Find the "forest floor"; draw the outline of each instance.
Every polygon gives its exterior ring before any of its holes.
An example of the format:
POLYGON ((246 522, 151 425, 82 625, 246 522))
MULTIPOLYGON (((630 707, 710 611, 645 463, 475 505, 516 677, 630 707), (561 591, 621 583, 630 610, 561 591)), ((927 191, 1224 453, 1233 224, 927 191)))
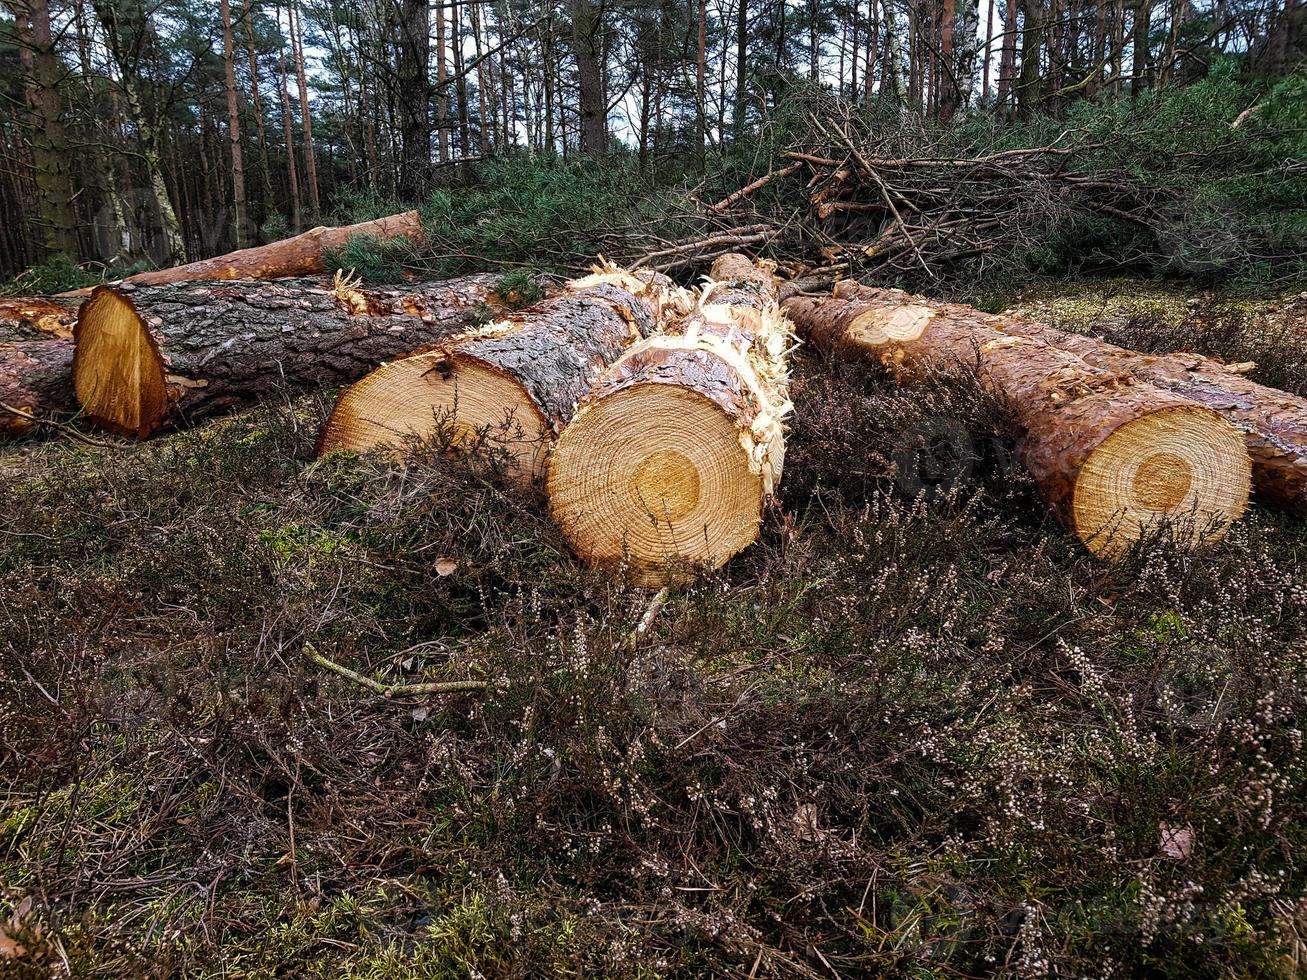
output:
MULTIPOLYGON (((964 378, 942 378, 907 395, 869 370, 800 357, 793 424, 780 500, 758 544, 716 573, 674 590, 644 636, 631 636, 651 599, 571 559, 541 505, 430 445, 405 471, 346 455, 313 462, 313 440, 330 395, 274 405, 136 446, 49 441, 0 454, 0 749, 6 771, 0 798, 0 975, 418 977, 529 975, 947 976, 1026 975, 1290 976, 1307 966, 1307 765, 1302 756, 1307 684, 1307 523, 1257 506, 1214 551, 1186 556, 1159 535, 1114 567, 1094 560, 1052 521, 1015 462, 1007 411, 964 378), (382 680, 485 679, 485 692, 384 698, 309 661, 305 647, 382 680)), ((1101 281, 980 299, 1152 349, 1186 347, 1259 365, 1257 378, 1307 395, 1307 300, 1232 301, 1127 281, 1101 281)))

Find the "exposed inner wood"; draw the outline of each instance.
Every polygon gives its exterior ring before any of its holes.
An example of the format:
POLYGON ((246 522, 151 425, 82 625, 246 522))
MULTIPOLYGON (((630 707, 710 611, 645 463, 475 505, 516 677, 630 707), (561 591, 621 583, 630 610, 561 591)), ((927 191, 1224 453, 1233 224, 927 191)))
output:
POLYGON ((756 538, 763 509, 781 475, 784 451, 783 421, 790 408, 786 392, 789 332, 775 302, 776 284, 770 268, 731 253, 717 260, 694 310, 659 334, 634 345, 601 377, 561 437, 550 459, 548 486, 552 515, 578 555, 591 564, 619 564, 638 585, 655 586, 692 573, 694 566, 718 567, 756 538))
POLYGON ((655 331, 666 317, 685 308, 679 292, 666 278, 647 272, 631 272, 609 268, 566 284, 562 293, 475 330, 386 364, 343 392, 320 436, 319 452, 385 450, 400 459, 415 440, 430 439, 442 425, 451 425, 458 440, 498 458, 510 479, 524 486, 543 476, 547 450, 597 376, 634 342, 655 331))
POLYGON ((142 323, 130 301, 108 288, 99 287, 83 306, 76 329, 73 380, 77 400, 89 416, 97 420, 106 428, 128 435, 147 436, 167 413, 172 398, 166 378, 166 369, 157 344, 142 323))

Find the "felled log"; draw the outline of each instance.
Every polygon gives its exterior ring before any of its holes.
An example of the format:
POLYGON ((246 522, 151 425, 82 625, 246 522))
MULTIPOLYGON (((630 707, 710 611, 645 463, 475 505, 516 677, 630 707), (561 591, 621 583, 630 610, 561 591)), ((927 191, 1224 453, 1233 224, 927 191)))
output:
POLYGON ((782 304, 801 332, 817 346, 864 357, 891 367, 902 378, 939 370, 975 369, 982 383, 1010 404, 1023 437, 1020 457, 1054 514, 1097 555, 1119 555, 1165 519, 1194 546, 1219 540, 1245 511, 1250 487, 1250 461, 1240 433, 1215 411, 1126 373, 1097 368, 1075 355, 1036 338, 1007 335, 986 324, 972 307, 921 302, 902 293, 883 291, 861 296, 852 287, 840 287, 832 297, 794 296, 782 304))
POLYGON ((1000 317, 997 327, 1010 335, 1035 337, 1076 354, 1096 368, 1127 373, 1218 412, 1242 433, 1253 465, 1253 484, 1259 500, 1300 513, 1307 513, 1307 399, 1257 383, 1218 361, 1192 353, 1148 355, 1121 348, 1092 337, 1056 330, 1041 324, 1000 317))
POLYGON ((663 333, 637 343, 603 374, 560 437, 549 461, 548 486, 551 514, 576 553, 590 564, 626 564, 634 581, 652 587, 684 574, 690 565, 719 566, 756 539, 764 507, 781 475, 784 450, 783 420, 791 408, 787 395, 788 328, 775 302, 777 284, 771 269, 730 253, 716 260, 696 310, 663 333))
POLYGON ((145 437, 173 419, 196 419, 263 399, 277 392, 352 382, 389 357, 468 328, 487 304, 494 306, 496 277, 482 275, 399 289, 361 289, 345 281, 199 282, 144 287, 127 285, 97 287, 81 308, 76 328, 72 376, 77 401, 91 422, 111 431, 145 437))
MULTIPOLYGON (((122 283, 143 286, 205 280, 265 279, 304 276, 335 271, 324 268, 325 252, 344 246, 352 236, 365 236, 380 239, 405 239, 419 244, 423 239, 423 231, 418 211, 408 212, 346 226, 331 227, 321 226, 290 238, 167 269, 145 271, 128 277, 122 283)), ((69 291, 64 296, 89 295, 89 289, 69 291)))
POLYGON ((76 411, 71 380, 71 368, 73 357, 73 344, 68 338, 44 337, 33 339, 0 340, 0 437, 13 437, 29 433, 36 423, 51 416, 76 411))
MULTIPOLYGON (((1076 355, 1095 369, 1126 375, 1169 391, 1218 412, 1242 433, 1252 462, 1253 485, 1260 500, 1300 513, 1307 513, 1307 399, 1259 384, 1219 361, 1192 353, 1145 354, 1116 346, 1093 337, 1060 330, 1038 322, 1010 315, 991 315, 963 307, 949 307, 959 315, 970 318, 977 328, 1014 336, 1034 338, 1076 355)), ((847 280, 836 287, 836 294, 900 311, 894 316, 910 316, 912 310, 925 311, 934 306, 898 290, 872 289, 847 280)))
POLYGON ((0 297, 0 341, 54 337, 71 338, 72 325, 76 318, 77 302, 48 297, 0 297))
POLYGON ((546 453, 596 376, 634 342, 654 332, 673 311, 685 309, 671 280, 646 270, 631 272, 609 267, 566 284, 561 293, 468 333, 444 340, 381 367, 344 391, 319 436, 318 451, 386 449, 398 456, 416 439, 430 438, 442 425, 451 425, 456 442, 484 450, 498 459, 510 480, 526 486, 542 476, 546 453))

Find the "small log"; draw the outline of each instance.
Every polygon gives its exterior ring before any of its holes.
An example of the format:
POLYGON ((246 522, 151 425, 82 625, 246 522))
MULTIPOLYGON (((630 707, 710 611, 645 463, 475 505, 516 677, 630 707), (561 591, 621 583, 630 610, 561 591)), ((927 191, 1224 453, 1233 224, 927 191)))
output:
POLYGON ((192 420, 259 401, 276 392, 352 382, 389 357, 468 328, 484 305, 495 304, 496 277, 483 275, 400 289, 361 289, 337 277, 335 283, 290 280, 274 282, 240 281, 144 286, 98 286, 81 309, 76 329, 72 376, 77 401, 91 422, 111 431, 145 437, 176 418, 192 420))
POLYGON ((1239 432, 1216 412, 1165 389, 1115 371, 1100 369, 1037 338, 1011 336, 980 322, 978 312, 969 307, 922 302, 897 291, 877 291, 870 295, 840 284, 833 297, 792 296, 783 303, 786 312, 815 346, 853 354, 888 366, 904 379, 929 372, 962 368, 978 372, 981 382, 1011 405, 1022 434, 1021 459, 1053 512, 1095 555, 1119 556, 1162 520, 1174 521, 1194 547, 1221 539, 1246 508, 1251 479, 1249 459, 1239 432))
POLYGON ((666 277, 647 271, 628 272, 610 267, 566 284, 561 293, 463 335, 449 338, 381 367, 343 392, 319 436, 319 455, 338 450, 384 449, 399 458, 415 439, 429 438, 442 424, 450 424, 459 443, 478 446, 499 458, 513 482, 526 486, 542 477, 546 453, 596 376, 634 342, 654 332, 670 314, 685 308, 679 292, 666 277))
MULTIPOLYGON (((208 280, 266 279, 307 276, 335 271, 324 268, 324 256, 327 251, 344 246, 351 237, 363 236, 381 239, 406 239, 415 243, 423 242, 423 231, 418 211, 408 212, 346 226, 320 226, 293 237, 261 246, 257 246, 172 268, 146 271, 125 278, 121 283, 142 286, 208 280)), ((82 289, 59 294, 63 296, 86 296, 92 290, 82 289)))
POLYGON ((685 575, 688 565, 720 566, 756 539, 763 510, 780 478, 784 452, 783 420, 791 409, 787 394, 788 329, 775 301, 777 284, 771 268, 732 253, 716 260, 696 310, 664 332, 634 345, 597 382, 558 441, 549 463, 548 486, 551 514, 576 553, 589 564, 627 564, 634 581, 653 588, 685 575))

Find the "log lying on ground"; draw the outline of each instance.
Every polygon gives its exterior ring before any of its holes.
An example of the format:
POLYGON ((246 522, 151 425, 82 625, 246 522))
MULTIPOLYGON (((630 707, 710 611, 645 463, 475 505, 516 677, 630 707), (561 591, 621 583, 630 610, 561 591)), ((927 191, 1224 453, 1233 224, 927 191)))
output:
POLYGON ((1220 415, 1177 394, 1122 373, 1093 367, 1077 356, 1036 338, 1005 335, 979 322, 977 312, 968 307, 924 303, 902 294, 858 297, 857 291, 844 286, 832 297, 795 296, 784 301, 785 311, 816 346, 855 353, 892 367, 900 376, 962 368, 978 371, 982 383, 1010 404, 1023 434, 1021 458, 1055 515, 1096 554, 1111 557, 1123 552, 1165 519, 1194 546, 1219 540, 1245 511, 1250 487, 1250 461, 1239 431, 1220 415))
POLYGON ((634 342, 655 332, 666 318, 689 307, 667 278, 645 270, 630 272, 610 267, 568 283, 558 295, 464 335, 451 338, 387 364, 344 391, 319 437, 319 454, 341 449, 360 451, 384 447, 399 455, 415 440, 429 437, 443 425, 451 425, 456 440, 498 456, 509 478, 522 485, 541 478, 547 451, 596 377, 634 342))
POLYGON ((786 361, 792 338, 775 302, 777 284, 771 270, 735 253, 717 259, 696 310, 663 333, 634 345, 598 381, 558 441, 549 463, 548 484, 551 514, 577 554, 590 564, 626 563, 635 582, 652 587, 684 574, 688 565, 719 566, 757 538, 763 507, 780 478, 784 451, 783 421, 789 410, 786 361))
POLYGON ((194 419, 258 401, 280 391, 352 382, 391 356, 469 328, 485 305, 495 305, 496 277, 482 275, 399 289, 361 289, 337 277, 335 283, 291 280, 275 282, 239 281, 137 287, 127 285, 98 287, 82 306, 76 328, 72 373, 76 399, 90 421, 111 431, 145 437, 175 417, 194 419))
MULTIPOLYGON (((1154 355, 1128 350, 1090 336, 1068 332, 1013 315, 989 315, 967 307, 949 307, 953 314, 972 321, 977 329, 1037 339, 1078 356, 1093 368, 1126 375, 1165 389, 1219 413, 1241 431, 1252 461, 1254 486, 1260 500, 1300 513, 1307 513, 1307 399, 1259 384, 1218 361, 1192 353, 1154 355)), ((928 310, 934 306, 898 290, 871 289, 848 280, 837 285, 835 294, 905 311, 893 314, 902 318, 911 310, 928 310)))
MULTIPOLYGON (((380 239, 405 239, 419 244, 423 239, 423 231, 418 211, 408 212, 347 226, 331 227, 321 226, 290 238, 167 269, 145 271, 128 277, 122 283, 143 286, 207 280, 266 279, 305 276, 332 271, 324 267, 324 256, 327 251, 344 246, 351 237, 362 236, 380 239)), ((80 296, 90 294, 90 289, 69 291, 63 296, 80 296)))
POLYGON ((51 416, 75 412, 77 407, 71 382, 71 368, 74 354, 72 341, 66 338, 48 337, 33 339, 0 340, 0 437, 12 437, 30 433, 36 423, 51 416))

